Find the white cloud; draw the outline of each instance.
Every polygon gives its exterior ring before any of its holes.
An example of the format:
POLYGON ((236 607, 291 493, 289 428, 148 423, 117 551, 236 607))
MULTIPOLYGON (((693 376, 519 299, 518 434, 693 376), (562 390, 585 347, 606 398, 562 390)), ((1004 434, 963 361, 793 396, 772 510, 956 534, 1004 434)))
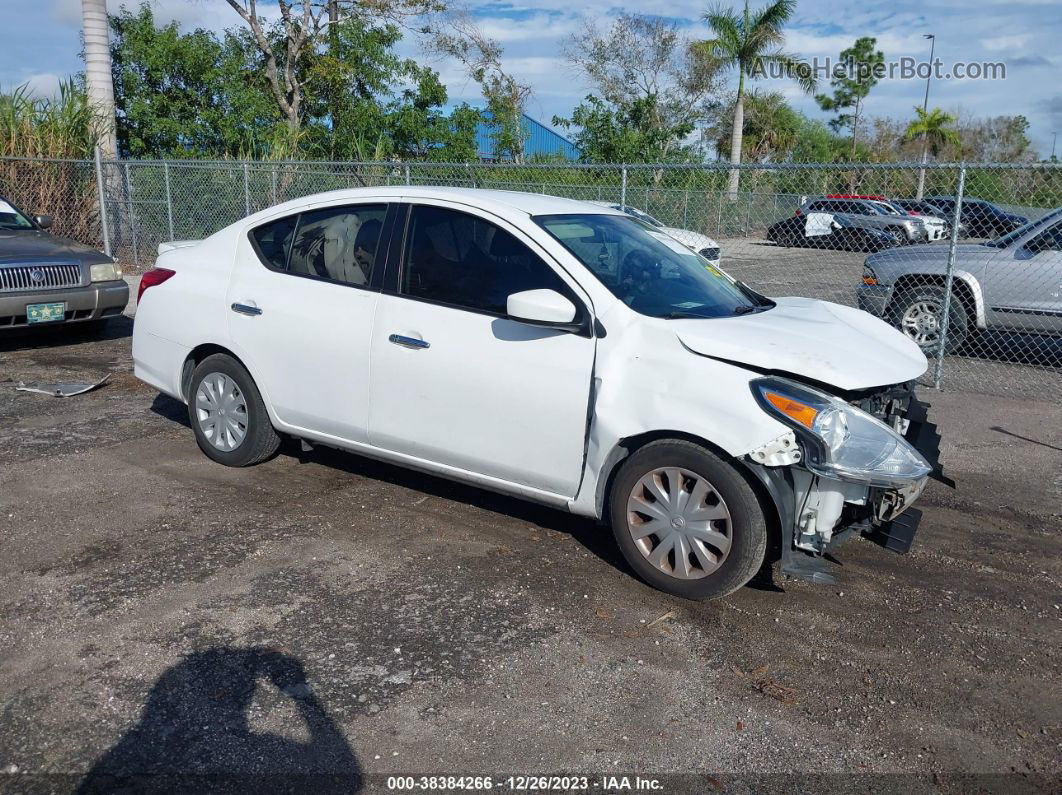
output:
POLYGON ((55 74, 49 73, 38 73, 30 76, 24 81, 27 87, 27 91, 32 97, 47 98, 54 97, 58 93, 61 77, 55 74))
POLYGON ((1015 50, 1023 48, 1031 39, 1033 35, 1026 33, 1021 34, 1003 35, 982 40, 982 46, 991 51, 1008 50, 1015 50))

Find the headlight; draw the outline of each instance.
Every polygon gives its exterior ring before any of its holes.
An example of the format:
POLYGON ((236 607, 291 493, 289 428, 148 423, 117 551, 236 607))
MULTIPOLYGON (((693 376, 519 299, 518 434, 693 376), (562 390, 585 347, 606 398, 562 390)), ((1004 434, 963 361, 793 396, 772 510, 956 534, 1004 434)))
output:
POLYGON ((805 447, 805 465, 810 471, 826 477, 890 488, 902 486, 925 477, 932 471, 930 465, 900 434, 876 418, 835 397, 790 380, 778 378, 763 378, 751 382, 754 396, 765 410, 794 429, 805 447))
POLYGON ((98 263, 90 266, 90 282, 116 281, 122 278, 123 272, 121 266, 116 263, 98 263))
POLYGON ((867 265, 864 265, 862 280, 863 284, 867 286, 875 286, 878 284, 876 275, 872 268, 867 265))

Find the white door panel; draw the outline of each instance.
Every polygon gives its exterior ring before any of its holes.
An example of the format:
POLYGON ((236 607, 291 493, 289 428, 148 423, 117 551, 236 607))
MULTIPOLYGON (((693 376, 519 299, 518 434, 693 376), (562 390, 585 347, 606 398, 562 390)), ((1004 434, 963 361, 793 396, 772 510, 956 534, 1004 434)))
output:
POLYGON ((532 326, 501 318, 393 295, 381 295, 372 337, 371 370, 370 443, 379 447, 559 494, 574 497, 580 479, 595 342, 591 338, 532 326))
POLYGON ((367 437, 369 343, 378 292, 271 270, 262 265, 246 238, 240 242, 229 291, 229 302, 257 307, 262 314, 252 315, 230 312, 230 334, 280 422, 295 429, 308 429, 346 440, 365 443, 367 437))

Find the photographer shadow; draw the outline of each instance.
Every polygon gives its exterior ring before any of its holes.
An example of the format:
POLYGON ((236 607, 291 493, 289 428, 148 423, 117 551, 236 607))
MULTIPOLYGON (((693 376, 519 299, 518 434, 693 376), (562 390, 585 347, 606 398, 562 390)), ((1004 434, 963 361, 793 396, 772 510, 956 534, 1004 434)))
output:
POLYGON ((130 792, 279 792, 352 793, 361 789, 362 775, 355 754, 307 682, 302 664, 292 656, 270 649, 217 647, 192 654, 165 672, 153 686, 140 720, 92 767, 79 786, 77 793, 130 792), (250 705, 261 682, 271 683, 283 697, 291 700, 302 723, 297 734, 308 737, 305 741, 266 732, 253 732, 248 722, 250 705))

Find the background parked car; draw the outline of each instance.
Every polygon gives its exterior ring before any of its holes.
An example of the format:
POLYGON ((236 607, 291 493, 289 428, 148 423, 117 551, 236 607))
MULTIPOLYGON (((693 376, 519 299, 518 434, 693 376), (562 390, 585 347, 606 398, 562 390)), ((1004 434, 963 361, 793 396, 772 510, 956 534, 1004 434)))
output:
POLYGON ((618 210, 644 222, 675 238, 692 250, 698 253, 716 267, 720 266, 720 248, 717 242, 706 235, 690 230, 666 226, 657 219, 640 209, 618 203, 600 202, 595 201, 590 203, 618 210))
POLYGON ((807 201, 795 213, 799 216, 814 212, 829 213, 836 217, 843 216, 852 222, 855 226, 882 231, 891 236, 899 243, 913 243, 926 241, 928 234, 926 226, 920 219, 913 216, 900 215, 886 210, 877 200, 861 199, 839 199, 821 198, 807 201))
MULTIPOLYGON (((957 247, 953 294, 948 315, 947 353, 957 351, 967 339, 979 329, 997 329, 1045 334, 1062 334, 1062 207, 998 239, 979 244, 965 244, 957 247)), ((927 352, 938 350, 944 312, 948 246, 921 246, 898 252, 882 252, 866 258, 862 284, 857 291, 859 307, 888 320, 927 352)))
MULTIPOLYGON (((944 224, 945 236, 950 235, 952 221, 954 217, 953 212, 949 215, 944 209, 925 200, 909 199, 892 199, 892 204, 910 213, 920 216, 939 218, 944 224)), ((960 221, 958 233, 960 238, 964 238, 969 235, 965 225, 960 221)))
POLYGON ((123 280, 121 267, 105 254, 69 239, 54 236, 45 232, 52 224, 50 215, 36 215, 32 219, 0 195, 0 331, 31 326, 67 323, 103 325, 108 318, 121 314, 128 301, 128 287, 123 280))
MULTIPOLYGON (((970 237, 994 238, 1015 230, 1030 222, 1027 217, 1007 212, 987 201, 970 197, 964 197, 960 213, 960 217, 970 237)), ((942 209, 949 218, 954 217, 955 207, 955 197, 939 196, 930 196, 925 200, 942 209)))
POLYGON ((859 226, 846 216, 831 216, 831 222, 820 229, 812 229, 809 235, 808 216, 799 216, 787 218, 770 226, 767 231, 767 238, 778 245, 789 247, 807 247, 851 251, 874 252, 897 245, 895 237, 881 230, 859 226))

